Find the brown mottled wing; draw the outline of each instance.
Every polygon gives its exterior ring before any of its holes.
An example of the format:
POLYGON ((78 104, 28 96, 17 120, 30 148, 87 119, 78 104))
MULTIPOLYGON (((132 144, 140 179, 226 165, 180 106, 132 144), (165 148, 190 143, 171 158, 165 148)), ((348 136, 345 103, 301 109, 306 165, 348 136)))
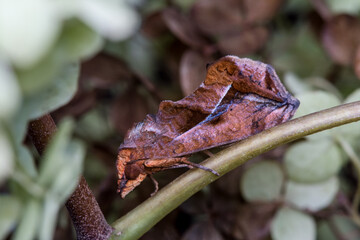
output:
POLYGON ((129 138, 137 146, 141 146, 136 155, 133 159, 145 159, 182 156, 240 140, 283 122, 291 118, 298 106, 298 101, 289 94, 283 86, 272 67, 266 64, 248 59, 240 59, 236 57, 227 56, 214 63, 209 67, 206 79, 194 93, 177 102, 165 101, 160 104, 159 112, 152 118, 147 118, 136 131, 133 137, 129 138))
MULTIPOLYGON (((184 162, 189 154, 210 148, 241 140, 290 119, 299 105, 299 101, 291 96, 285 89, 272 67, 263 63, 233 56, 227 56, 220 59, 208 67, 205 81, 190 95, 176 102, 164 101, 160 104, 158 113, 154 115, 148 115, 143 122, 136 124, 127 134, 123 143, 120 147, 117 162, 119 191, 123 197, 141 183, 147 175, 165 168, 160 164, 166 162, 175 166, 190 165, 184 162), (185 156, 183 160, 175 158, 185 156), (146 166, 146 162, 153 164, 146 166)), ((166 168, 172 168, 167 164, 166 168)))

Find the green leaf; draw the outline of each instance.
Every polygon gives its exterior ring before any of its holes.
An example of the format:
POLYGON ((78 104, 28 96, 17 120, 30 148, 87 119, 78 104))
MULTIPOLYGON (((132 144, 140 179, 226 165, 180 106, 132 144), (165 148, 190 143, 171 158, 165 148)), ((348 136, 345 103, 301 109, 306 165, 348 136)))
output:
POLYGON ((313 91, 311 92, 307 92, 297 95, 296 97, 300 100, 301 104, 298 109, 294 117, 298 117, 322 110, 339 105, 340 104, 341 104, 340 100, 334 95, 323 91, 313 91))
POLYGON ((139 24, 139 18, 135 11, 127 5, 125 1, 119 2, 110 1, 90 0, 79 0, 79 7, 77 15, 80 19, 90 26, 103 36, 111 40, 116 41, 122 40, 128 37, 135 32, 139 24))
POLYGON ((0 61, 0 115, 0 119, 8 119, 12 116, 13 116, 16 111, 20 105, 21 100, 21 96, 19 87, 16 79, 13 73, 10 68, 0 61))
POLYGON ((315 240, 316 236, 316 227, 314 219, 310 216, 299 211, 286 207, 284 207, 277 212, 271 226, 270 233, 271 231, 271 236, 273 240, 315 240))
POLYGON ((16 222, 20 214, 21 210, 21 205, 17 198, 9 195, 0 195, 0 239, 5 239, 6 235, 10 232, 11 229, 15 227, 16 222))
POLYGON ((360 230, 358 226, 347 216, 341 215, 333 215, 331 218, 326 221, 321 221, 318 226, 318 240, 338 240, 338 236, 346 236, 346 240, 356 240, 360 239, 360 230), (336 232, 334 231, 336 228, 336 232))
POLYGON ((73 122, 68 120, 60 124, 59 129, 46 150, 40 166, 40 172, 38 182, 40 184, 47 189, 44 205, 44 210, 41 222, 39 234, 39 238, 44 240, 52 238, 56 224, 56 220, 59 209, 75 188, 77 186, 82 169, 82 165, 85 154, 85 148, 79 141, 71 140, 71 134, 73 126, 73 122))
POLYGON ((59 40, 58 46, 61 50, 67 59, 71 61, 77 61, 77 60, 90 57, 101 49, 103 41, 100 35, 95 32, 90 28, 82 22, 76 19, 72 19, 64 23, 63 31, 59 40))
POLYGON ((47 55, 42 58, 43 59, 30 68, 24 69, 16 69, 16 74, 19 81, 20 86, 24 95, 29 96, 33 94, 36 94, 44 90, 48 87, 53 84, 56 79, 56 76, 60 75, 62 70, 66 66, 63 54, 60 49, 54 48, 47 55))
POLYGON ((331 177, 336 174, 340 170, 342 162, 342 155, 340 150, 338 146, 332 141, 326 140, 320 141, 306 141, 295 144, 291 146, 288 150, 285 155, 285 161, 284 163, 286 171, 290 179, 297 182, 310 183, 314 183, 325 180, 331 177))
POLYGON ((67 159, 63 159, 63 152, 65 154, 68 143, 71 138, 72 130, 74 125, 73 121, 67 119, 60 124, 57 132, 52 138, 50 143, 47 147, 40 164, 39 171, 38 183, 45 187, 49 187, 53 181, 54 177, 58 174, 59 169, 65 164, 67 159))
POLYGON ((343 13, 353 15, 358 15, 360 10, 360 2, 357 0, 344 0, 340 1, 336 0, 326 0, 327 3, 334 14, 339 14, 343 13))
POLYGON ((289 181, 287 182, 285 192, 285 197, 286 201, 294 205, 299 208, 306 210, 314 211, 318 211, 330 205, 337 193, 339 189, 339 181, 335 176, 329 179, 322 182, 315 183, 311 184, 306 184, 289 181))
MULTIPOLYGON (((296 96, 299 100, 301 104, 300 105, 294 117, 295 118, 306 115, 322 110, 336 106, 341 104, 340 100, 334 95, 326 92, 320 91, 315 91, 311 92, 307 92, 296 96)), ((331 137, 332 134, 334 134, 334 130, 332 129, 323 132, 308 136, 306 137, 313 140, 328 138, 331 137)))
POLYGON ((315 91, 322 91, 326 92, 330 94, 333 94, 339 98, 342 98, 342 94, 339 91, 334 85, 324 78, 315 76, 313 77, 309 77, 301 79, 293 73, 291 72, 287 72, 284 76, 284 80, 285 84, 291 92, 295 95, 306 94, 304 93, 315 91))
POLYGON ((17 162, 24 172, 26 172, 26 174, 32 178, 35 178, 37 175, 37 169, 35 165, 34 157, 33 156, 30 152, 28 148, 21 144, 15 144, 15 151, 17 155, 17 162))
POLYGON ((20 109, 21 115, 17 116, 25 119, 32 119, 37 118, 43 115, 56 109, 70 101, 77 89, 77 82, 79 71, 79 64, 70 64, 63 68, 60 74, 50 86, 38 93, 25 97, 22 108, 20 109))
POLYGON ((287 87, 290 91, 292 93, 295 95, 297 95, 313 90, 313 87, 308 83, 302 79, 300 78, 292 72, 286 72, 284 75, 284 82, 287 87))
MULTIPOLYGON (((360 137, 360 122, 355 122, 353 123, 347 124, 338 128, 336 128, 336 131, 340 134, 347 138, 349 138, 352 140, 356 139, 356 138, 360 137)), ((352 103, 350 102, 360 101, 360 89, 357 89, 345 99, 344 103, 352 103)))
POLYGON ((331 62, 329 58, 325 53, 319 42, 311 31, 309 26, 304 26, 300 27, 292 27, 290 31, 278 31, 277 34, 273 34, 272 40, 268 42, 268 49, 270 49, 273 61, 272 64, 277 71, 292 72, 302 78, 312 76, 325 76, 331 66, 331 62))
POLYGON ((254 164, 248 169, 246 170, 241 179, 240 185, 242 194, 244 198, 248 201, 271 201, 277 199, 280 195, 280 193, 283 183, 284 176, 280 166, 276 163, 271 161, 263 161, 254 164))
POLYGON ((23 68, 30 68, 42 58, 47 52, 55 41, 61 26, 61 19, 59 19, 53 2, 45 0, 29 0, 25 1, 19 0, 0 0, 0 53, 2 54, 18 67, 23 68))
POLYGON ((29 239, 30 240, 34 239, 36 232, 38 231, 39 223, 41 216, 42 209, 40 200, 34 199, 29 199, 26 204, 23 211, 19 225, 16 230, 15 235, 13 238, 15 240, 25 240, 29 239))
POLYGON ((57 200, 52 197, 47 196, 45 199, 43 213, 41 217, 41 223, 39 231, 39 239, 42 240, 52 239, 53 238, 53 234, 56 226, 56 222, 58 211, 61 206, 57 200))
POLYGON ((53 180, 49 194, 53 195, 54 199, 55 199, 60 203, 64 202, 77 186, 82 169, 83 160, 85 155, 85 147, 81 142, 74 140, 67 142, 66 150, 62 152, 58 151, 57 152, 56 158, 61 159, 62 163, 63 162, 62 166, 58 170, 57 175, 53 176, 53 180))
POLYGON ((13 151, 12 146, 7 138, 7 136, 3 133, 1 129, 0 130, 0 179, 0 184, 11 174, 14 166, 14 153, 13 151))
POLYGON ((84 114, 86 115, 82 116, 79 122, 78 126, 76 130, 78 134, 86 138, 88 138, 97 141, 101 141, 112 133, 112 131, 109 125, 109 121, 106 119, 105 114, 100 111, 100 109, 94 109, 84 114))

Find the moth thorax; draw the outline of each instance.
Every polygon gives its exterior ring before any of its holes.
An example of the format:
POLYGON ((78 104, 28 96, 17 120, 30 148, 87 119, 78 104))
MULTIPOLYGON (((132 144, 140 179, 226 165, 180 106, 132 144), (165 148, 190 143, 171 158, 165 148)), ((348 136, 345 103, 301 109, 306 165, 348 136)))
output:
POLYGON ((131 180, 135 180, 140 174, 143 170, 141 167, 136 164, 128 164, 130 165, 126 165, 125 169, 125 173, 126 179, 131 180))

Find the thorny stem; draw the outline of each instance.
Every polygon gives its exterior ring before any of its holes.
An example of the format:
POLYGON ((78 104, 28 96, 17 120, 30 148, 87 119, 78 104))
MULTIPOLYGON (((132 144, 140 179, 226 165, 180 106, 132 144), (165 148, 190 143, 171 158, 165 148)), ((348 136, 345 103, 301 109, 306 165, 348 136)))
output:
MULTIPOLYGON (((81 177, 79 184, 65 204, 68 210, 74 225, 77 235, 77 240, 85 240, 96 239, 101 240, 106 239, 110 236, 112 229, 106 221, 100 208, 85 179, 81 177)), ((56 125, 49 113, 48 114, 29 123, 28 133, 39 154, 43 154, 52 137, 53 137, 57 130, 56 125)))
MULTIPOLYGON (((254 157, 281 145, 314 133, 338 126, 348 123, 360 120, 360 101, 339 106, 296 119, 267 130, 246 139, 216 154, 201 164, 218 172, 221 176, 239 166, 254 157)), ((122 239, 120 240, 137 239, 140 237, 166 215, 194 194, 205 186, 219 178, 213 174, 199 169, 194 169, 188 171, 179 177, 162 189, 155 195, 147 200, 127 214, 113 223, 114 231, 110 239, 122 239)))
POLYGON ((354 222, 359 226, 360 226, 360 217, 358 213, 358 210, 360 202, 360 159, 357 155, 352 147, 348 141, 341 137, 336 137, 336 139, 339 143, 347 155, 354 166, 357 174, 357 186, 354 198, 352 204, 351 214, 354 222))

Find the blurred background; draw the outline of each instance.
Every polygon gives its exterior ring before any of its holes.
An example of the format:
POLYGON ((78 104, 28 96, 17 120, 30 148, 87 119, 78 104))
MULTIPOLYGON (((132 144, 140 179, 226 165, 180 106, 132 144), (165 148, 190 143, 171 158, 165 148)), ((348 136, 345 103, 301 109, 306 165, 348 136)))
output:
MULTIPOLYGON (((127 131, 136 122, 142 121, 147 113, 156 113, 161 100, 178 100, 192 92, 205 78, 206 64, 229 54, 261 61, 273 65, 284 85, 302 102, 296 117, 344 103, 360 100, 360 0, 143 0, 130 1, 108 0, 0 0, 0 239, 74 239, 75 235, 70 218, 63 204, 76 186, 78 177, 83 174, 91 187, 108 222, 111 223, 149 197, 155 188, 149 178, 123 200, 116 193, 116 170, 115 165, 117 150, 127 131), (28 122, 50 112, 59 127, 58 135, 41 158, 26 135, 28 122)), ((225 239, 248 240, 266 239, 287 240, 351 240, 360 239, 360 219, 358 211, 360 199, 360 123, 355 123, 307 137, 300 141, 280 147, 254 159, 208 186, 180 206, 140 239, 158 239, 203 239, 220 240, 225 239)), ((186 170, 178 169, 155 174, 161 188, 186 170)), ((208 157, 205 153, 194 154, 191 160, 198 162, 208 157)))

